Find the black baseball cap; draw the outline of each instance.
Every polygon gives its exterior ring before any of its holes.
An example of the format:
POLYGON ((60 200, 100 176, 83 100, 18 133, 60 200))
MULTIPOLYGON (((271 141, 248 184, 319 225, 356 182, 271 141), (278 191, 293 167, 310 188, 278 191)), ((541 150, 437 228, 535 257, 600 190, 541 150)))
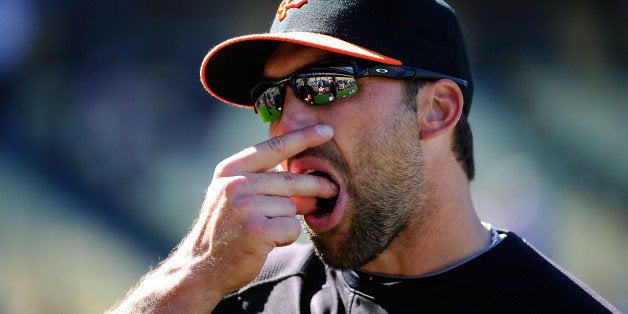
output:
POLYGON ((246 35, 226 40, 210 50, 205 57, 200 68, 201 81, 208 92, 220 100, 236 106, 252 107, 254 102, 249 95, 251 89, 261 78, 265 63, 270 54, 280 43, 288 42, 330 51, 351 57, 389 65, 406 65, 467 80, 468 86, 460 86, 464 97, 464 114, 469 115, 473 91, 473 84, 466 46, 460 24, 452 8, 441 0, 284 0, 280 4, 271 27, 268 33, 246 35))

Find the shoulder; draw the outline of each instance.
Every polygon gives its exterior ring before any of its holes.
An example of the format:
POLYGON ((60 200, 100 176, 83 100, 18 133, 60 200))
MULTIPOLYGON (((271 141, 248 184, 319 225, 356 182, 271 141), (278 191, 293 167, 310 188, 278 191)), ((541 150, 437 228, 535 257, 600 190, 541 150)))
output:
POLYGON ((491 266, 492 271, 487 272, 486 283, 495 288, 493 293, 499 296, 500 302, 516 304, 520 308, 527 306, 550 309, 561 311, 567 309, 576 311, 593 312, 600 312, 614 311, 613 307, 592 289, 542 253, 531 244, 512 232, 508 232, 505 240, 493 250, 492 255, 497 258, 491 266), (520 304, 523 300, 526 304, 520 304))

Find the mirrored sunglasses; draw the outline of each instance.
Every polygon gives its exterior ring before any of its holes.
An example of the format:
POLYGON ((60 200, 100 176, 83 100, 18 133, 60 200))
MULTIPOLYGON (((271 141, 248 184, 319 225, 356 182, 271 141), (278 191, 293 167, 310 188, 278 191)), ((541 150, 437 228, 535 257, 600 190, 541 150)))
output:
POLYGON ((465 80, 426 70, 405 66, 395 66, 379 64, 365 65, 361 66, 358 62, 350 60, 330 61, 326 60, 308 65, 281 79, 261 82, 255 85, 250 92, 251 98, 254 102, 254 109, 263 123, 276 121, 280 118, 285 98, 285 87, 289 86, 293 91, 296 97, 313 106, 320 106, 331 102, 337 99, 349 97, 356 94, 358 90, 357 79, 364 77, 377 76, 398 79, 422 79, 430 81, 441 79, 450 79, 464 88, 469 84, 465 80))

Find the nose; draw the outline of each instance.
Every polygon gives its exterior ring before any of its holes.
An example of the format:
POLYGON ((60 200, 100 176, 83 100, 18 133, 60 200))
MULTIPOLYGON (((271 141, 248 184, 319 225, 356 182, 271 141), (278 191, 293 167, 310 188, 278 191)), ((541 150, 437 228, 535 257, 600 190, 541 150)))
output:
POLYGON ((280 119, 271 123, 270 130, 270 136, 273 137, 284 134, 309 126, 318 124, 316 112, 316 107, 307 104, 304 100, 297 98, 295 94, 291 88, 287 87, 286 90, 286 94, 280 119))

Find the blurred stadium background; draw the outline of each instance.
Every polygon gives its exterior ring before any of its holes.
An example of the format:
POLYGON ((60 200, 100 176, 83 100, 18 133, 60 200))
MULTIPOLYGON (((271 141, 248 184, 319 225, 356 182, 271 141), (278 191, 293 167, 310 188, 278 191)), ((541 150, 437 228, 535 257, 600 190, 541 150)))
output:
MULTIPOLYGON (((0 0, 0 313, 100 313, 121 298, 135 282, 173 248, 194 219, 215 166, 220 160, 267 137, 265 128, 250 111, 221 105, 204 91, 198 79, 199 64, 209 48, 229 37, 266 30, 279 1, 154 1, 0 0)), ((477 89, 470 118, 476 140, 477 178, 472 184, 475 204, 484 220, 519 233, 622 310, 628 311, 628 122, 627 90, 628 0, 572 0, 512 2, 491 0, 451 1, 464 26, 472 60, 477 89)))

